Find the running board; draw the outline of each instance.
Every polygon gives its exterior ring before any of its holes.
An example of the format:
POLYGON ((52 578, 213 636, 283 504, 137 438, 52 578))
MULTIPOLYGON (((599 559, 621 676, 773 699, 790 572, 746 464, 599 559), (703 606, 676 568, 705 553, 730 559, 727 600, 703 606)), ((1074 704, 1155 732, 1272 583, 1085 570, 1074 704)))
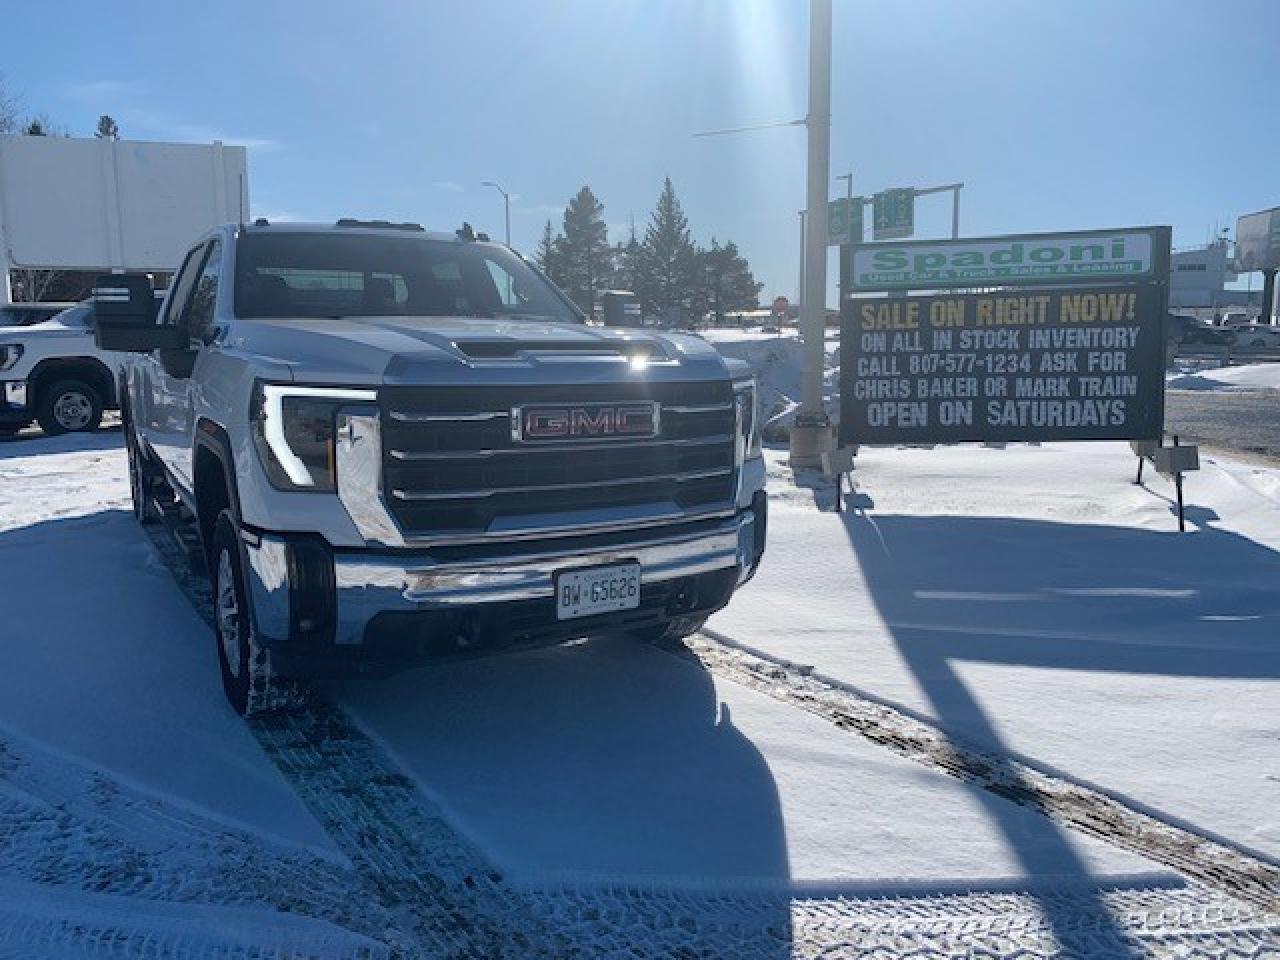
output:
POLYGON ((153 502, 160 514, 163 525, 183 554, 194 573, 203 574, 207 572, 203 547, 193 515, 183 507, 180 501, 167 504, 158 502, 153 497, 153 502))

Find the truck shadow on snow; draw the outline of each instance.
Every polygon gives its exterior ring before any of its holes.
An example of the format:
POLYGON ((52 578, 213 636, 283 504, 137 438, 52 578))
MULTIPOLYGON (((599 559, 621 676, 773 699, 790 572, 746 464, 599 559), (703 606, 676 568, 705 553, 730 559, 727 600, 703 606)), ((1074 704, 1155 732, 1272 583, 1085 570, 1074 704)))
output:
POLYGON ((514 889, 534 895, 570 893, 588 903, 603 891, 615 917, 627 915, 629 897, 671 894, 669 909, 689 922, 671 929, 646 929, 653 917, 641 908, 626 922, 634 928, 636 956, 651 956, 651 948, 697 947, 711 956, 790 957, 789 863, 778 791, 767 763, 718 698, 711 676, 695 661, 620 638, 598 638, 582 643, 327 682, 325 691, 387 750, 495 865, 514 889), (750 895, 751 922, 720 925, 714 904, 732 899, 735 891, 750 895), (660 943, 675 931, 681 943, 660 943))
MULTIPOLYGON (((1160 676, 1269 679, 1280 677, 1280 597, 1273 588, 1280 579, 1280 553, 1213 526, 1211 511, 1191 515, 1201 529, 1186 535, 1105 526, 982 517, 873 515, 865 498, 841 519, 869 592, 897 650, 926 697, 939 727, 960 740, 1008 757, 1014 755, 989 707, 957 667, 978 664, 1160 676)), ((1065 827, 1046 817, 1031 834, 1011 816, 1012 804, 993 793, 974 793, 1022 865, 1034 895, 1040 877, 1086 889, 1103 887, 1071 844, 1065 827)), ((1045 896, 1040 905, 1047 923, 1070 952, 1074 926, 1054 898, 1045 896)), ((1012 763, 1000 772, 1013 783, 1020 779, 1012 763)), ((1110 915, 1099 897, 1095 916, 1110 915)), ((1125 801, 1143 809, 1141 797, 1125 801)), ((1122 942, 1119 926, 1109 932, 1122 942)), ((1145 808, 1168 821, 1176 818, 1145 808)))

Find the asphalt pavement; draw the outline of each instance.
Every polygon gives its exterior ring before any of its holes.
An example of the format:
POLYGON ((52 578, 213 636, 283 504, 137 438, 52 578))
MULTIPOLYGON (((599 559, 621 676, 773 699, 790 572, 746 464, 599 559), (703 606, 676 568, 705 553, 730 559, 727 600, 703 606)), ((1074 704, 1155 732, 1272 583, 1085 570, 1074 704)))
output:
POLYGON ((1280 391, 1270 390, 1248 391, 1191 391, 1170 389, 1166 393, 1165 429, 1167 434, 1177 434, 1181 440, 1194 442, 1227 450, 1280 458, 1280 391))

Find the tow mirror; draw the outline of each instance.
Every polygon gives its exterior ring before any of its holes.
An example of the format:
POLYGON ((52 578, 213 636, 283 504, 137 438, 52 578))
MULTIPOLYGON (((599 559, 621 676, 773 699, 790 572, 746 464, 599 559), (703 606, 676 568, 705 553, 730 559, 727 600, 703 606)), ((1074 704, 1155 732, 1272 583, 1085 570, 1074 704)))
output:
POLYGON ((95 341, 100 349, 116 351, 145 353, 157 349, 171 349, 188 346, 186 331, 172 326, 162 326, 157 323, 157 305, 150 278, 144 274, 111 274, 98 277, 94 289, 95 325, 95 341))

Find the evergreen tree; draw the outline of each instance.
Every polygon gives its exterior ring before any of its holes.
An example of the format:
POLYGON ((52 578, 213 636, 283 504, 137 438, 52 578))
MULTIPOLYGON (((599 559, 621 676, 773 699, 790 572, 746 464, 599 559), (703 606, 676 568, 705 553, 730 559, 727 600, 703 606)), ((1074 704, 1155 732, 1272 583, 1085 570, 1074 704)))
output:
POLYGON ((713 236, 711 247, 699 251, 698 255, 706 285, 705 301, 708 309, 715 311, 717 323, 721 323, 725 312, 758 308, 759 302, 758 297, 763 284, 754 280, 748 263, 731 240, 721 247, 713 236))
POLYGON ((45 123, 40 117, 35 117, 30 119, 22 131, 26 136, 46 136, 47 132, 45 123))
POLYGON ((564 237, 554 233, 550 219, 545 225, 535 256, 535 261, 551 280, 562 289, 566 288, 567 278, 564 267, 564 237))
POLYGON ((114 119, 108 115, 103 114, 98 120, 95 132, 95 137, 102 139, 107 139, 118 140, 120 134, 118 125, 114 119))
POLYGON ((663 313, 674 308, 691 312, 696 311, 698 298, 696 290, 699 284, 697 252, 692 242, 687 219, 676 196, 671 180, 667 177, 638 253, 636 274, 633 281, 634 290, 647 312, 663 313))
POLYGON ((556 242, 558 266, 563 278, 557 281, 564 291, 587 315, 591 316, 600 290, 607 289, 613 275, 613 251, 608 244, 606 226, 603 219, 603 206, 588 187, 584 186, 569 202, 563 217, 563 236, 556 242))
POLYGON ((615 275, 614 280, 618 287, 635 292, 643 269, 642 260, 642 247, 637 238, 633 216, 628 240, 617 245, 614 250, 615 275))

